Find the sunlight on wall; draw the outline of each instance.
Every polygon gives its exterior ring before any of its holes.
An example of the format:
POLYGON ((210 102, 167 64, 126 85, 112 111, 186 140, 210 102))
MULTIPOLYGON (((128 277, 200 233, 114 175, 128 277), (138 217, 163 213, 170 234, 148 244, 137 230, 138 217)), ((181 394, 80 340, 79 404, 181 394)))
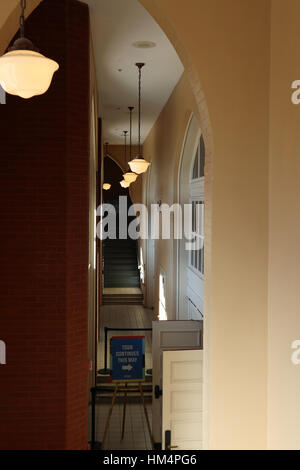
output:
POLYGON ((144 263, 143 252, 142 247, 140 247, 140 263, 138 269, 139 267, 140 277, 141 283, 144 284, 145 282, 145 267, 144 263))
POLYGON ((159 320, 167 320, 166 301, 166 278, 165 274, 161 269, 159 277, 159 320))

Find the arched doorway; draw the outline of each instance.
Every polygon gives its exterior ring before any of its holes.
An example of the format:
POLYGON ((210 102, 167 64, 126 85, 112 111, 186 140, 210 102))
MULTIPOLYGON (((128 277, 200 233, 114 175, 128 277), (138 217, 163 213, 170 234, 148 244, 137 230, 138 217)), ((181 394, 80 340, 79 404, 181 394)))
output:
MULTIPOLYGON (((107 200, 109 200, 111 197, 112 196, 107 193, 105 193, 106 199, 107 200)), ((118 189, 120 189, 119 187, 118 189)), ((112 194, 112 193, 111 192, 111 194, 112 194)))
MULTIPOLYGON (((128 217, 128 208, 132 206, 132 202, 129 193, 128 188, 122 188, 119 182, 123 179, 123 172, 119 165, 109 156, 106 156, 104 160, 104 180, 111 183, 111 189, 104 191, 104 202, 113 206, 116 214, 116 228, 103 240, 104 274, 104 289, 136 288, 140 289, 140 279, 138 267, 137 252, 137 241, 129 238, 127 233, 129 225, 135 217, 128 217)), ((105 294, 102 299, 107 300, 105 294)))

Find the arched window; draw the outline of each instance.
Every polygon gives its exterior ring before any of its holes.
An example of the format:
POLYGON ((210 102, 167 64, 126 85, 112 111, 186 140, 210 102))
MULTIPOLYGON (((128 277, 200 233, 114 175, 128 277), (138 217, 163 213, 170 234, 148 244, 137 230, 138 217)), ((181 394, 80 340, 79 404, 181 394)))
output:
POLYGON ((190 252, 190 266, 203 276, 204 274, 204 179, 205 157, 205 148, 203 136, 202 134, 197 148, 194 160, 190 184, 190 201, 192 205, 192 233, 195 241, 196 249, 190 252))
POLYGON ((194 162, 192 174, 192 182, 201 178, 204 177, 205 159, 205 148, 203 136, 201 134, 200 141, 197 148, 196 153, 194 160, 194 162))
POLYGON ((188 277, 188 287, 187 291, 188 303, 188 315, 190 319, 199 319, 203 318, 204 290, 204 180, 205 158, 205 147, 203 135, 201 134, 194 158, 192 168, 190 182, 190 202, 192 206, 192 215, 191 226, 194 247, 189 254, 188 277))
POLYGON ((199 320, 203 319, 204 311, 204 197, 205 163, 205 142, 197 118, 193 115, 189 122, 183 147, 181 162, 179 170, 179 178, 178 182, 179 196, 179 201, 182 206, 189 204, 191 209, 189 218, 188 237, 184 237, 178 242, 177 273, 177 318, 181 320, 199 320))

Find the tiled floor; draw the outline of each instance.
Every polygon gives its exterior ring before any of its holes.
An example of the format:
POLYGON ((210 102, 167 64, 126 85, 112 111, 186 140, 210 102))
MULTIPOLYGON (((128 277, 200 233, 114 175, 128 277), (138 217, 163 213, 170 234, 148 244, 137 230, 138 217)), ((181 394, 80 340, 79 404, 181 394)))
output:
MULTIPOLYGON (((115 403, 105 444, 104 449, 109 450, 151 450, 151 443, 143 408, 139 398, 129 398, 127 403, 124 439, 121 440, 123 409, 123 397, 121 396, 115 403)), ((98 369, 104 369, 104 327, 131 328, 152 328, 153 311, 146 309, 139 305, 106 305, 101 307, 101 326, 100 341, 98 349, 98 369)), ((105 425, 111 401, 109 398, 98 398, 96 408, 96 441, 102 443, 105 425)), ((152 337, 151 332, 118 332, 111 331, 108 337, 121 334, 128 335, 140 334, 145 335, 145 353, 146 369, 152 368, 152 337)), ((146 398, 146 404, 150 425, 152 424, 152 413, 151 398, 146 398)))
MULTIPOLYGON (((127 403, 125 425, 124 439, 121 440, 123 409, 123 404, 122 400, 118 400, 114 407, 106 440, 103 450, 151 450, 151 443, 142 405, 138 401, 134 403, 127 403)), ((106 399, 106 403, 98 403, 96 407, 96 441, 102 442, 104 433, 105 425, 110 405, 110 404, 106 399)), ((147 399, 147 408, 150 424, 152 423, 152 416, 151 403, 147 399)))

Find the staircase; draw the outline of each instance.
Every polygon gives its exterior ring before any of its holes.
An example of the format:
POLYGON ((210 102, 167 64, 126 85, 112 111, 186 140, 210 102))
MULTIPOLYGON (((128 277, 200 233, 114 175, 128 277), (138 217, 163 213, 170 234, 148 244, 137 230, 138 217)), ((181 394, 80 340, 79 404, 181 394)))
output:
POLYGON ((140 280, 137 257, 137 244, 135 240, 128 239, 124 240, 118 239, 111 240, 109 239, 104 241, 103 247, 104 263, 104 288, 140 288, 140 280))
POLYGON ((102 297, 102 304, 105 305, 143 305, 143 296, 142 292, 134 294, 128 293, 111 293, 113 294, 104 293, 102 297))

